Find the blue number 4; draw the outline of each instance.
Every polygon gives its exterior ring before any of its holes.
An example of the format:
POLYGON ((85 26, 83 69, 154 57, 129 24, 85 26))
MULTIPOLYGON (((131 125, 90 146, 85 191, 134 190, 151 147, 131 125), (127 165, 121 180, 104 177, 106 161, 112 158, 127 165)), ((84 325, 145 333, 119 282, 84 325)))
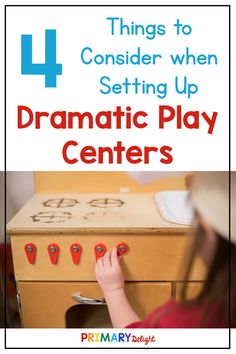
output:
POLYGON ((32 63, 32 35, 21 35, 21 74, 26 75, 45 75, 45 87, 56 87, 56 81, 57 75, 62 75, 62 64, 56 64, 56 30, 45 30, 45 63, 32 63))

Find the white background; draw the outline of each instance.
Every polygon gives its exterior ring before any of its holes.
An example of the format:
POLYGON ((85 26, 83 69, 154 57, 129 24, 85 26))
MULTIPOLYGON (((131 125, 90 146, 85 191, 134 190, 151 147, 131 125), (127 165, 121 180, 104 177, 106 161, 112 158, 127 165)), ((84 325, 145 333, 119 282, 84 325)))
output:
MULTIPOLYGON (((4 122, 3 118, 4 116, 3 93, 4 89, 2 81, 1 90, 1 106, 0 135, 1 146, 0 163, 0 169, 4 171, 4 156, 3 152, 4 144, 4 122)), ((234 116, 235 106, 233 101, 232 103, 231 130, 232 142, 231 148, 232 154, 231 166, 232 170, 236 170, 236 159, 234 151, 236 151, 236 140, 234 137, 236 129, 234 116)), ((232 24, 232 33, 235 33, 235 8, 235 2, 230 0, 222 1, 224 0, 208 0, 207 4, 231 4, 232 16, 231 22, 232 24)), ((181 0, 174 0, 170 1, 161 2, 167 4, 192 4, 190 3, 206 4, 205 0, 199 1, 181 0)), ((1 23, 4 24, 3 9, 3 5, 7 3, 11 4, 21 3, 21 1, 13 0, 15 1, 1 1, 1 23)), ((235 78, 234 71, 234 67, 232 67, 231 77, 232 79, 232 97, 234 97, 235 78)), ((232 41, 231 62, 235 63, 235 40, 232 41)), ((235 341, 236 335, 235 330, 231 330, 232 338, 232 347, 231 351, 235 351, 235 341)), ((175 353, 182 353, 184 350, 158 350, 164 353, 174 352, 175 353)), ((23 160, 29 165, 26 169, 32 170, 34 168, 29 161, 29 156, 23 160)), ((2 53, 5 51, 3 46, 4 42, 3 26, 1 26, 2 53)), ((3 55, 0 58, 2 77, 4 77, 3 55)), ((3 331, 0 331, 0 347, 3 348, 3 331)), ((15 165, 15 169, 24 170, 22 162, 15 165)), ((11 147, 15 152, 18 150, 19 146, 13 142, 11 147)), ((49 3, 54 4, 64 3, 66 1, 52 0, 49 3)), ((145 2, 137 0, 136 1, 130 0, 129 3, 139 4, 145 2)), ((25 0, 23 4, 32 4, 36 1, 30 0, 25 0)), ((198 353, 202 353, 202 350, 188 350, 188 352, 198 353)), ((130 350, 131 353, 144 352, 143 350, 130 350)), ((35 3, 48 4, 48 1, 38 1, 35 3)), ((71 4, 74 3, 79 4, 79 1, 74 1, 72 0, 67 2, 71 4)), ((218 350, 217 353, 229 352, 229 350, 218 350)), ((108 3, 109 5, 112 1, 103 0, 103 4, 108 3)), ((215 353, 214 349, 206 351, 208 353, 215 353)), ((19 19, 17 22, 17 26, 14 23, 14 27, 21 25, 19 19)), ((15 353, 15 350, 8 350, 7 353, 15 353)), ((100 3, 100 1, 94 0, 90 3, 100 3)), ((149 0, 149 4, 153 3, 156 4, 156 1, 149 0)), ((156 353, 156 350, 149 350, 149 353, 156 353)), ((67 353, 69 350, 61 350, 62 353, 67 353)), ((54 168, 51 161, 50 169, 53 170, 54 168)), ((37 353, 46 352, 37 349, 37 353)), ((198 169, 205 169, 203 164, 198 169)), ((89 350, 85 352, 89 352, 94 353, 94 350, 89 350)), ((27 150, 32 152, 32 146, 27 150)), ((63 169, 68 169, 68 166, 64 166, 63 169)), ((17 162, 15 157, 13 164, 17 162)), ((117 0, 116 3, 123 3, 117 0)), ((45 156, 42 162, 45 163, 45 156)), ((124 5, 128 1, 123 1, 124 5)), ((32 335, 30 340, 34 340, 32 335)), ((116 350, 114 352, 120 352, 120 350, 116 350)), ((32 350, 27 352, 36 352, 32 350)), ((220 156, 214 155, 218 158, 220 156)), ((222 156, 227 160, 224 155, 222 156)), ((89 1, 85 2, 89 4, 89 1)), ((38 81, 38 77, 35 81, 38 81)), ((186 336, 186 342, 188 339, 186 336)))
POLYGON ((7 8, 7 170, 14 170, 173 170, 228 170, 228 10, 228 8, 201 7, 113 8, 58 8, 20 8, 7 8), (90 111, 95 114, 101 110, 113 110, 118 104, 124 108, 128 105, 132 106, 132 111, 143 110, 148 113, 148 128, 143 129, 121 130, 58 130, 50 127, 49 118, 43 118, 42 128, 36 131, 33 126, 22 130, 17 129, 17 105, 26 105, 33 110, 53 112, 57 110, 78 111, 90 111), (103 146, 114 146, 119 139, 127 148, 132 145, 160 147, 167 144, 172 147, 173 162, 168 165, 160 163, 161 154, 152 153, 150 164, 130 164, 124 160, 123 165, 109 164, 84 164, 80 161, 73 165, 66 164, 62 157, 62 148, 67 140, 76 140, 80 146, 71 149, 70 157, 79 157, 79 150, 86 145, 103 146), (44 31, 47 28, 57 29, 57 62, 63 64, 63 76, 57 76, 57 88, 44 88, 44 76, 29 75, 20 75, 20 42, 21 34, 33 34, 33 62, 44 62, 44 31), (166 58, 159 66, 104 66, 80 64, 80 52, 86 46, 90 46, 99 53, 106 53, 131 51, 140 46, 143 52, 160 53, 166 58), (185 129, 177 130, 175 121, 168 123, 163 131, 158 129, 158 106, 163 104, 174 106, 178 104, 183 106, 183 110, 195 110, 204 111, 211 115, 213 111, 217 111, 218 115, 213 135, 207 134, 207 123, 200 117, 200 130, 185 129), (104 75, 110 76, 113 82, 121 83, 125 77, 131 78, 138 77, 152 83, 168 82, 169 92, 167 98, 160 100, 154 95, 113 95, 102 95, 99 91, 99 78, 104 75), (105 19, 110 16, 123 17, 127 22, 165 24, 167 29, 167 34, 148 41, 145 37, 111 36, 109 24, 105 19), (217 54, 218 58, 218 65, 175 66, 170 64, 168 54, 181 53, 188 45, 193 53, 217 54), (199 92, 190 100, 174 92, 172 83, 176 74, 180 76, 188 75, 189 79, 199 85, 199 92), (192 26, 192 34, 188 36, 176 36, 172 26, 177 18, 192 26))
POLYGON ((223 347, 227 348, 229 344, 229 333, 228 329, 147 329, 149 328, 141 329, 102 329, 88 329, 7 329, 7 346, 12 348, 23 347, 52 347, 67 347, 71 348, 75 347, 94 348, 99 347, 97 348, 109 347, 113 348, 120 347, 137 348, 168 347, 172 348, 177 347, 203 347, 207 348, 214 347, 223 347), (114 341, 108 344, 103 342, 92 343, 86 340, 81 341, 81 333, 109 333, 111 337, 112 334, 125 333, 129 336, 130 334, 130 341, 118 343, 114 341), (143 342, 132 343, 131 338, 133 335, 137 337, 143 336, 145 337, 154 336, 156 340, 155 342, 149 342, 146 346, 143 342), (43 344, 42 342, 42 338, 44 338, 43 344))
MULTIPOLYGON (((29 347, 37 344, 42 347, 43 346, 53 347, 54 338, 56 338, 58 344, 66 346, 78 346, 79 339, 75 336, 80 334, 73 329, 37 329, 39 330, 31 329, 26 330, 18 329, 9 329, 7 332, 8 336, 8 345, 11 343, 13 348, 21 344, 24 340, 25 336, 27 336, 25 347, 29 347)), ((217 346, 221 340, 221 343, 225 345, 226 337, 223 330, 205 329, 207 330, 190 330, 192 329, 185 330, 161 329, 156 336, 160 341, 159 343, 163 345, 163 341, 167 342, 167 346, 174 346, 174 341, 178 345, 183 342, 186 347, 195 344, 200 347, 200 336, 202 340, 201 342, 207 346, 210 342, 211 337, 217 346), (201 336, 199 335, 201 331, 201 336)), ((153 354, 158 352, 159 353, 168 354, 170 353, 179 354, 183 353, 183 349, 153 349, 149 348, 148 352, 153 354)), ((231 350, 227 349, 218 349, 216 352, 220 354, 235 351, 235 347, 236 329, 231 329, 231 343, 232 347, 231 350)), ((192 349, 194 350, 187 349, 187 353, 194 353, 199 354, 203 353, 214 354, 217 349, 192 349)), ((146 349, 129 349, 129 353, 147 353, 146 349)), ((45 349, 29 350, 28 348, 27 352, 32 353, 45 353, 45 349)), ((3 331, 0 330, 0 347, 3 347, 3 331)), ((91 353, 98 352, 96 349, 94 350, 88 348, 82 351, 86 353, 91 353)), ((124 352, 124 349, 115 349, 111 351, 116 354, 124 352)), ((8 349, 6 353, 16 353, 16 350, 12 349, 8 349)), ((68 353, 67 349, 60 349, 61 354, 68 353)), ((58 352, 58 349, 52 350, 51 348, 50 353, 58 352)), ((101 353, 105 351, 101 349, 101 353)), ((141 330, 138 329, 137 332, 141 330)))

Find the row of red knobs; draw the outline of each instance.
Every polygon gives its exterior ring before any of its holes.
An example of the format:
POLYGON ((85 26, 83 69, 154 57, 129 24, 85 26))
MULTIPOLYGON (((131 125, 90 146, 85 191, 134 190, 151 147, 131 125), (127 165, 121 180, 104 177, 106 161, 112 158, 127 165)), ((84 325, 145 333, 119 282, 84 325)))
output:
MULTIPOLYGON (((37 248, 35 244, 33 243, 29 243, 24 246, 25 251, 28 261, 30 264, 34 264, 36 259, 36 254, 37 248)), ((47 248, 50 259, 52 264, 57 264, 59 255, 60 248, 58 244, 54 243, 50 244, 49 244, 47 248)), ((82 246, 78 243, 74 243, 70 246, 70 250, 72 258, 74 264, 79 264, 80 260, 80 256, 82 251, 82 246)), ((106 247, 103 243, 99 243, 94 246, 94 249, 96 260, 100 258, 101 257, 103 257, 106 252, 107 248, 106 247)), ((118 256, 121 256, 127 253, 129 249, 129 246, 124 242, 117 244, 117 252, 118 256)))

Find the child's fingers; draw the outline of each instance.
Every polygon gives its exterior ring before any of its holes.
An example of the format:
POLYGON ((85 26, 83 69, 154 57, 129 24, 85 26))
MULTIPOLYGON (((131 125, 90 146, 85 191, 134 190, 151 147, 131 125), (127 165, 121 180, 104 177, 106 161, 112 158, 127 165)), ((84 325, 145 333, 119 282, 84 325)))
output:
POLYGON ((117 257, 119 258, 118 259, 119 263, 122 261, 123 257, 122 255, 117 257))
POLYGON ((116 265, 119 264, 119 261, 117 253, 117 248, 115 247, 113 247, 111 254, 111 261, 112 265, 116 265))
POLYGON ((103 259, 103 263, 104 267, 110 267, 111 265, 111 251, 107 251, 104 256, 103 259))
POLYGON ((103 267, 103 262, 102 258, 100 258, 96 261, 95 270, 97 273, 100 272, 103 267))

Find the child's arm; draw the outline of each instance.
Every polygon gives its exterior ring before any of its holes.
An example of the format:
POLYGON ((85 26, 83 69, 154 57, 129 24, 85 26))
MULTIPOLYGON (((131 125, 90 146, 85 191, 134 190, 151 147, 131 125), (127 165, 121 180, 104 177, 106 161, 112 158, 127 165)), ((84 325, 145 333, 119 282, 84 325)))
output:
POLYGON ((128 301, 124 291, 124 279, 122 271, 119 263, 119 259, 117 255, 117 249, 113 247, 112 252, 108 251, 102 258, 99 258, 96 264, 95 271, 97 280, 100 286, 103 291, 105 299, 107 304, 113 327, 122 328, 129 324, 140 320, 134 311, 131 307, 128 301))

